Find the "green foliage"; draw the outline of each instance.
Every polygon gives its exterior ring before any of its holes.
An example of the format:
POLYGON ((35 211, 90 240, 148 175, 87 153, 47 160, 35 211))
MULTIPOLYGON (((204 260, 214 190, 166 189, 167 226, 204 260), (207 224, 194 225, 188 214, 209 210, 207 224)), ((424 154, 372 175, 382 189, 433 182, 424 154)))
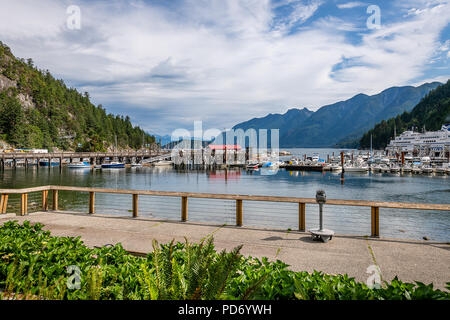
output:
POLYGON ((236 272, 241 258, 239 252, 242 246, 236 247, 232 252, 228 253, 224 250, 218 254, 214 249, 213 238, 211 237, 199 244, 191 244, 186 240, 185 246, 182 245, 183 255, 180 255, 180 251, 176 252, 176 248, 172 242, 167 246, 159 246, 155 240, 153 246, 154 250, 152 255, 153 269, 149 271, 142 267, 143 275, 141 279, 143 286, 147 288, 149 298, 152 299, 194 300, 203 299, 211 300, 226 297, 225 290, 227 283, 232 275, 236 272))
POLYGON ((257 279, 266 277, 264 283, 255 291, 254 298, 264 300, 294 299, 307 300, 404 300, 427 299, 446 300, 450 299, 450 293, 433 289, 433 284, 425 285, 419 282, 415 284, 402 282, 395 278, 389 283, 385 281, 381 289, 369 289, 365 283, 357 282, 347 275, 330 275, 317 271, 312 273, 304 272, 295 272, 287 269, 288 265, 281 261, 269 262, 267 258, 260 259, 249 257, 242 263, 239 276, 233 278, 230 287, 230 295, 239 296, 257 279))
POLYGON ((410 130, 413 126, 420 130, 424 127, 430 131, 435 131, 440 129, 442 125, 446 123, 450 114, 450 80, 445 84, 440 86, 430 92, 415 106, 411 112, 405 112, 398 116, 387 121, 383 120, 372 129, 363 135, 360 141, 360 148, 370 148, 370 138, 372 134, 373 148, 380 149, 384 149, 394 135, 395 130, 398 134, 404 131, 410 130))
POLYGON ((404 300, 427 299, 446 300, 450 299, 450 292, 434 289, 432 284, 426 285, 422 283, 405 283, 395 278, 389 283, 385 282, 380 289, 371 289, 347 275, 329 275, 316 271, 312 273, 290 271, 287 264, 279 260, 272 262, 265 258, 244 257, 240 255, 241 245, 228 253, 224 251, 216 252, 211 237, 197 244, 185 243, 154 244, 154 251, 145 258, 131 256, 120 245, 91 249, 85 246, 79 238, 65 237, 53 237, 39 224, 32 225, 26 221, 21 225, 14 221, 0 225, 0 299, 65 299, 74 300, 87 299, 91 300, 104 299, 122 300, 137 299, 260 299, 268 300, 289 299, 324 300, 404 300), (79 266, 81 273, 81 288, 76 290, 68 289, 66 284, 70 276, 67 272, 67 267, 72 265, 79 266))
POLYGON ((64 150, 80 148, 81 151, 104 151, 109 146, 115 145, 116 138, 118 148, 130 147, 138 150, 144 144, 155 143, 155 138, 147 134, 140 128, 132 125, 129 117, 117 116, 107 113, 101 105, 95 107, 90 101, 88 93, 81 94, 76 89, 67 87, 62 80, 55 79, 48 70, 38 70, 30 59, 26 62, 13 56, 10 49, 0 42, 0 74, 9 79, 16 82, 16 85, 0 93, 0 134, 4 136, 9 143, 18 147, 37 148, 48 148, 57 147, 64 150), (20 93, 24 97, 29 97, 34 106, 30 107, 24 107, 17 98, 20 93))

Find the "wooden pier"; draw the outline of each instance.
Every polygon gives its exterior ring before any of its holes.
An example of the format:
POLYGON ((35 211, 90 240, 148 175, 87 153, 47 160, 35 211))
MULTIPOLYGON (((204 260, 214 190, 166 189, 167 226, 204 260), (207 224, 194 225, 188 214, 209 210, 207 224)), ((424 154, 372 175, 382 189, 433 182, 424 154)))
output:
MULTIPOLYGON (((129 190, 94 188, 50 185, 23 189, 0 189, 1 198, 0 207, 0 214, 7 214, 8 204, 8 197, 12 194, 20 195, 20 210, 19 214, 23 216, 28 214, 28 194, 38 192, 42 193, 42 211, 49 211, 48 196, 50 192, 52 199, 52 205, 51 210, 58 211, 59 195, 59 191, 81 192, 89 194, 89 214, 95 214, 95 193, 123 194, 130 195, 131 211, 134 218, 139 216, 138 200, 140 196, 154 196, 173 197, 180 198, 181 204, 180 221, 188 221, 188 204, 189 198, 217 199, 226 200, 234 200, 236 216, 235 220, 236 226, 242 226, 244 223, 245 201, 250 201, 298 203, 298 231, 305 231, 306 222, 306 204, 317 204, 316 200, 312 198, 250 195, 224 194, 201 193, 179 192, 144 190, 129 190)), ((325 205, 351 206, 366 207, 371 208, 371 237, 380 237, 380 208, 412 209, 419 210, 437 210, 450 212, 450 204, 406 203, 354 200, 328 199, 325 205)))
POLYGON ((25 166, 36 163, 39 166, 40 159, 46 159, 50 162, 53 158, 58 160, 57 164, 61 166, 64 159, 68 159, 71 164, 74 159, 90 159, 90 164, 102 164, 106 158, 117 159, 121 162, 131 163, 133 161, 139 162, 143 161, 152 162, 158 160, 163 160, 170 157, 170 151, 166 151, 152 152, 147 150, 145 151, 135 151, 113 152, 63 152, 41 153, 15 152, 17 153, 0 153, 0 167, 2 170, 5 166, 7 161, 11 161, 13 169, 17 166, 18 161, 23 161, 25 166))

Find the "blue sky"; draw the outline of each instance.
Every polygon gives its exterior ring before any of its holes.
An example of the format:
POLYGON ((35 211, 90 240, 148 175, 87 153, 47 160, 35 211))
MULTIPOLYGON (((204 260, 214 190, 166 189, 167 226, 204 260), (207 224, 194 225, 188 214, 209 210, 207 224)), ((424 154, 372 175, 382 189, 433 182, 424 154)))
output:
POLYGON ((33 59, 39 68, 47 69, 81 91, 88 91, 94 103, 103 105, 110 113, 129 115, 134 122, 152 133, 169 134, 178 127, 193 130, 193 121, 203 121, 203 128, 229 128, 239 122, 271 113, 283 113, 294 107, 315 110, 321 106, 350 98, 358 93, 375 94, 391 86, 415 85, 432 81, 446 81, 450 76, 450 3, 443 0, 346 1, 336 0, 152 0, 72 1, 58 0, 0 0, 0 40, 10 46, 16 56, 33 59), (67 27, 69 5, 77 5, 81 11, 80 30, 74 30, 67 27), (367 10, 370 6, 379 8, 380 24, 378 29, 367 23, 374 11, 367 10))

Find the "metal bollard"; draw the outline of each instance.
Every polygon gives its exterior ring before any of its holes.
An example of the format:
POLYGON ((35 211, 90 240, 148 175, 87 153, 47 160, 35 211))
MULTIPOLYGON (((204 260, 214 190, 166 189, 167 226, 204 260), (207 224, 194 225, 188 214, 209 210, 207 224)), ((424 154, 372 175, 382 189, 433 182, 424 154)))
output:
POLYGON ((313 238, 313 240, 320 240, 324 242, 325 243, 332 239, 334 233, 332 230, 324 229, 323 226, 323 206, 326 202, 326 195, 324 190, 317 190, 316 195, 316 201, 319 205, 319 228, 317 229, 313 229, 309 230, 313 238))

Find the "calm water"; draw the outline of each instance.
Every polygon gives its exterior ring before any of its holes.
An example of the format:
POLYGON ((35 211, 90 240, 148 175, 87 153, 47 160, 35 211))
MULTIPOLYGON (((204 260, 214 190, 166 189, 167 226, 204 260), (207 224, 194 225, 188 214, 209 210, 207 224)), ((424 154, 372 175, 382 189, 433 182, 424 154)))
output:
MULTIPOLYGON (((288 172, 280 169, 276 175, 263 175, 259 172, 247 172, 243 170, 222 170, 213 172, 199 171, 177 171, 169 167, 139 168, 101 170, 78 169, 52 168, 7 169, 0 173, 0 188, 18 188, 53 184, 90 187, 176 191, 314 197, 316 190, 320 188, 325 190, 328 198, 364 200, 433 203, 450 203, 450 176, 426 175, 364 174, 346 173, 344 186, 340 181, 340 174, 311 172, 288 172)), ((420 239, 425 236, 433 240, 450 242, 450 212, 382 209, 380 208, 380 234, 385 237, 420 239)), ((250 226, 289 229, 297 229, 298 209, 296 204, 271 203, 244 201, 244 224, 250 226)), ((325 206, 324 215, 325 228, 333 229, 336 233, 370 235, 370 208, 357 207, 325 206)), ((198 199, 189 199, 189 220, 194 221, 206 221, 221 224, 233 224, 235 220, 235 201, 198 199)), ((180 220, 180 198, 148 197, 141 196, 139 205, 140 215, 180 220)), ((127 195, 116 195, 96 194, 96 212, 121 215, 130 215, 131 197, 127 195)), ((87 211, 87 194, 65 192, 60 195, 60 206, 65 209, 87 211)), ((318 205, 307 205, 307 228, 318 227, 318 205)), ((317 152, 324 158, 333 152, 337 153, 341 150, 325 149, 291 149, 292 153, 300 156, 317 152)), ((30 207, 39 205, 40 194, 29 195, 30 207)), ((12 204, 19 199, 11 199, 12 204)))

